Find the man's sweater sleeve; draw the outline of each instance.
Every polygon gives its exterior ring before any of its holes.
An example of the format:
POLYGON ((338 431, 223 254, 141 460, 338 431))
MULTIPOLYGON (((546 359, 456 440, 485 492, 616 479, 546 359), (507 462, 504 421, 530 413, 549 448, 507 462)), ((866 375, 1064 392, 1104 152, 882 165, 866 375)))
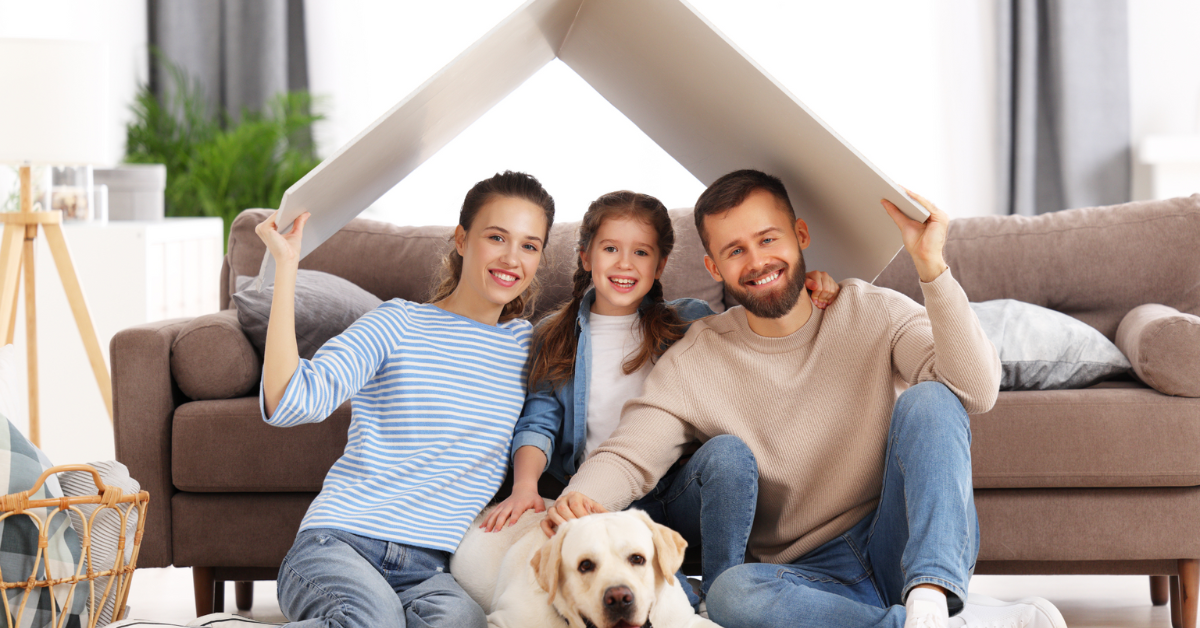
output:
POLYGON ((1001 376, 1001 365, 995 348, 983 331, 962 287, 948 269, 931 282, 920 284, 926 301, 924 310, 907 299, 895 299, 889 308, 895 325, 892 354, 896 370, 910 386, 924 381, 940 381, 958 396, 969 414, 988 412, 996 402, 1001 376))
POLYGON ((590 454, 564 492, 579 491, 612 511, 621 510, 653 489, 662 477, 683 454, 686 446, 696 438, 692 426, 679 418, 688 415, 688 395, 680 384, 679 369, 674 352, 681 347, 677 345, 661 357, 645 383, 643 395, 624 404, 620 422, 613 434, 590 454))

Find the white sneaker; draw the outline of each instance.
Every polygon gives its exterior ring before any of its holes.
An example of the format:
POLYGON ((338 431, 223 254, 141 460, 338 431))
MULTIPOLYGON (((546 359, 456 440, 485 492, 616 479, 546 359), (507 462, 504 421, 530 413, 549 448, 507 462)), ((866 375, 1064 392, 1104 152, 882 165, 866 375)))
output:
POLYGON ((981 595, 969 594, 961 613, 950 620, 950 626, 963 625, 967 628, 1067 628, 1065 620, 1055 606, 1044 598, 1028 598, 1013 602, 1007 602, 981 595))
POLYGON ((278 626, 283 624, 270 624, 245 617, 237 615, 225 613, 214 613, 197 618, 186 625, 216 628, 232 628, 238 626, 278 626))

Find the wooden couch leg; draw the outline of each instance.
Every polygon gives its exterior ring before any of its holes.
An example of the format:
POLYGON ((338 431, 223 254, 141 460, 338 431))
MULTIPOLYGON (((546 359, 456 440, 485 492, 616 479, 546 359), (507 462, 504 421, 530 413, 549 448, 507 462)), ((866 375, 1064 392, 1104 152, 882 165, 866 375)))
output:
POLYGON ((219 586, 215 579, 215 570, 211 567, 192 567, 196 616, 198 617, 216 612, 216 601, 218 586, 223 590, 223 582, 219 586))
POLYGON ((1180 610, 1181 628, 1196 628, 1198 595, 1200 591, 1200 559, 1179 559, 1178 564, 1179 576, 1180 610))
POLYGON ((1179 576, 1169 576, 1169 591, 1172 628, 1181 628, 1182 624, 1179 585, 1179 576))
POLYGON ((1151 600, 1154 606, 1163 606, 1169 602, 1169 576, 1149 576, 1151 600))
POLYGON ((253 597, 254 581, 237 581, 235 584, 235 597, 237 609, 241 611, 247 611, 251 609, 253 604, 253 597))

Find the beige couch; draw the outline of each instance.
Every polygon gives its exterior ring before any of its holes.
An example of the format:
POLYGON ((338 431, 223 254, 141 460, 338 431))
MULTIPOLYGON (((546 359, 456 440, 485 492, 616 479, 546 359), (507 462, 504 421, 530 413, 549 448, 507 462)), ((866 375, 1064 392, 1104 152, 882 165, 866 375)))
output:
MULTIPOLYGON (((203 317, 146 324, 122 331, 111 341, 117 457, 154 497, 138 566, 194 566, 198 614, 223 603, 221 582, 271 579, 292 541, 302 515, 346 441, 349 410, 345 405, 324 423, 278 430, 261 422, 256 395, 260 361, 241 332, 232 309, 203 317)), ((1194 627, 1200 536, 1193 532, 1200 510, 1200 399, 1166 396, 1132 379, 1082 390, 1002 393, 993 411, 972 417, 974 476, 983 539, 977 573, 1039 574, 1048 573, 1142 574, 1177 577, 1176 616, 1194 627)), ((1085 321, 1112 339, 1128 310, 1145 303, 1159 303, 1200 316, 1200 197, 1068 211, 1036 218, 988 217, 953 221, 945 255, 972 301, 1012 298, 1050 307, 1085 321)), ((441 227, 401 228, 358 218, 302 262, 302 267, 334 272, 382 298, 422 299, 433 278, 450 229, 441 227)), ((663 279, 668 298, 695 295, 722 309, 723 291, 702 268, 702 253, 688 210, 674 211, 680 243, 663 279)), ((221 307, 230 307, 230 290, 237 276, 256 274, 264 250, 252 229, 268 212, 250 209, 235 220, 221 276, 221 307)), ((573 265, 571 225, 556 225, 540 277, 546 284, 539 312, 563 297, 573 265)), ((903 251, 875 281, 920 300, 916 274, 903 251)), ((1167 580, 1159 577, 1157 597, 1165 599, 1167 580)), ((250 591, 245 583, 237 589, 241 599, 250 591)))

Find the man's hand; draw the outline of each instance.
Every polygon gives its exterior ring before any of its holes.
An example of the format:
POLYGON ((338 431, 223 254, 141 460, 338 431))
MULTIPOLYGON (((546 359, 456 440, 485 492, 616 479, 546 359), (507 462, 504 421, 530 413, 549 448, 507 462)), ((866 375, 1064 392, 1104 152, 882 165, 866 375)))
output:
POLYGON ((907 194, 931 212, 929 218, 923 223, 913 220, 904 214, 896 205, 885 199, 881 199, 882 204, 899 228, 905 248, 912 258, 922 282, 931 282, 947 269, 943 256, 943 250, 948 230, 949 217, 931 202, 906 188, 907 194))
POLYGON ((829 275, 822 271, 811 271, 806 274, 805 286, 809 291, 811 300, 816 307, 823 310, 835 300, 840 288, 837 282, 829 275))
POLYGON ((560 496, 554 505, 549 509, 547 517, 541 522, 541 528, 547 537, 553 536, 559 526, 568 520, 575 519, 591 514, 608 512, 607 510, 597 502, 579 492, 571 492, 560 496))

